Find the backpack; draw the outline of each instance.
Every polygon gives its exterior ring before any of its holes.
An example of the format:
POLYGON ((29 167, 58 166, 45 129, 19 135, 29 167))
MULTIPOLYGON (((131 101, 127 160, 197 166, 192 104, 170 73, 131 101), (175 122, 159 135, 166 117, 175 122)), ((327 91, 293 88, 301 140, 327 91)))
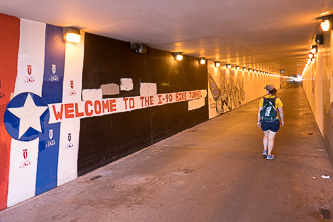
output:
POLYGON ((277 110, 275 108, 275 101, 277 97, 271 98, 269 98, 263 97, 264 101, 263 102, 263 108, 260 112, 260 120, 262 121, 269 122, 273 122, 275 119, 277 115, 277 110))

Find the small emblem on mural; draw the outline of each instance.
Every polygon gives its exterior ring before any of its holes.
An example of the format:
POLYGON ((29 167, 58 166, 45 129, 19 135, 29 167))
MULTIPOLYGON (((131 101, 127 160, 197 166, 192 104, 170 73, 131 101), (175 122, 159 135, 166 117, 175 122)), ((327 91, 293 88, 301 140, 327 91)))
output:
POLYGON ((74 89, 74 81, 72 80, 70 80, 70 87, 71 89, 69 93, 69 96, 72 96, 76 94, 76 91, 74 89))
POLYGON ((56 72, 56 65, 54 64, 52 64, 52 73, 55 74, 56 72))
POLYGON ((31 65, 27 65, 27 69, 28 75, 31 75, 32 73, 32 69, 31 65))
POLYGON ((56 142, 54 138, 53 140, 54 136, 54 130, 53 129, 49 129, 49 139, 51 139, 47 141, 45 146, 48 147, 50 147, 56 144, 56 142))
POLYGON ((32 163, 31 162, 28 158, 27 160, 28 156, 28 151, 27 149, 23 149, 23 157, 24 159, 21 163, 20 168, 23 168, 28 166, 32 163))
POLYGON ((45 126, 48 124, 49 116, 49 111, 48 107, 44 102, 42 98, 32 93, 21 93, 14 97, 8 104, 5 111, 4 116, 4 121, 6 129, 12 138, 22 141, 30 141, 35 139, 44 133, 45 126))
POLYGON ((28 84, 29 83, 35 82, 35 79, 32 74, 32 65, 27 65, 27 73, 28 75, 24 81, 24 82, 28 84))
POLYGON ((49 132, 49 139, 52 140, 53 138, 53 129, 50 129, 49 132))
POLYGON ((49 81, 53 82, 54 81, 59 81, 58 75, 56 73, 56 65, 54 64, 52 64, 51 67, 52 74, 50 75, 49 80, 49 81))
POLYGON ((23 155, 24 159, 27 159, 28 155, 27 149, 24 149, 23 151, 23 155))
POLYGON ((71 142, 72 136, 71 138, 71 133, 68 133, 68 143, 66 147, 66 149, 72 148, 73 147, 73 143, 71 142))

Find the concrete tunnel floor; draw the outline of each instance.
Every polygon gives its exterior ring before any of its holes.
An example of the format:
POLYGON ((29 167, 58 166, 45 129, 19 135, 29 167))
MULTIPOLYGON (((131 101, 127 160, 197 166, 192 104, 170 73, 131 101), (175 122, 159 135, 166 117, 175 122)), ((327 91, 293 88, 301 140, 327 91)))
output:
POLYGON ((323 179, 321 175, 333 175, 332 168, 320 133, 302 87, 298 84, 292 84, 278 91, 278 95, 284 103, 285 125, 277 134, 273 152, 276 156, 275 160, 268 161, 262 157, 262 131, 256 126, 259 98, 232 111, 205 122, 85 175, 73 181, 0 212, 0 222, 27 221, 72 221, 111 221, 124 222, 131 221, 158 222, 174 221, 189 222, 197 221, 204 222, 227 221, 328 221, 321 217, 320 209, 332 210, 333 190, 332 179, 323 179))

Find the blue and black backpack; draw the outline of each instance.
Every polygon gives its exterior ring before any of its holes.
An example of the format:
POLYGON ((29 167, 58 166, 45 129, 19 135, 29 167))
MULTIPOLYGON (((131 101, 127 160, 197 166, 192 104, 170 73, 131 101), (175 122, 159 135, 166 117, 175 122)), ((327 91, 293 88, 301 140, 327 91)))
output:
POLYGON ((277 115, 277 110, 275 108, 275 101, 277 97, 271 98, 269 98, 263 97, 264 101, 263 102, 263 108, 260 112, 260 120, 264 122, 273 122, 275 119, 277 115))

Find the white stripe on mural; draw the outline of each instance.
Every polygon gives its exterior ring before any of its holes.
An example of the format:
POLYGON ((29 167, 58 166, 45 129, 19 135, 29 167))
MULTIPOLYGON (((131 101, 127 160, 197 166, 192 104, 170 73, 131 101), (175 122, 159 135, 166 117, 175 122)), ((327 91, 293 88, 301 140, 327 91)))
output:
MULTIPOLYGON (((60 136, 59 150, 58 167, 58 186, 73 180, 77 177, 77 161, 78 157, 79 141, 80 122, 79 118, 74 120, 68 120, 61 123, 60 136)), ((70 43, 66 43, 65 62, 64 76, 63 97, 63 102, 72 102, 81 101, 82 81, 83 58, 84 54, 84 33, 81 33, 81 42, 78 44, 70 43)))
POLYGON ((45 25, 46 24, 22 19, 20 21, 20 37, 18 57, 18 62, 17 77, 15 87, 14 96, 20 93, 25 92, 31 92, 40 96, 41 96, 43 80, 44 64, 45 42, 45 25))
POLYGON ((74 180, 77 176, 77 164, 78 156, 79 142, 80 120, 68 120, 61 123, 60 136, 59 150, 58 167, 58 172, 57 185, 59 186, 70 181, 74 180))
MULTIPOLYGON (((20 28, 20 37, 18 59, 18 70, 14 93, 16 95, 25 92, 31 92, 41 96, 43 80, 45 45, 45 24, 37 22, 21 19, 20 28)), ((12 139, 11 145, 8 196, 8 207, 35 196, 38 153, 39 139, 27 142, 18 141, 14 139, 12 139)))
POLYGON ((9 178, 9 182, 8 197, 7 206, 9 207, 35 196, 36 178, 37 167, 38 149, 39 138, 29 142, 23 142, 13 139, 12 138, 11 144, 10 161, 9 178))

